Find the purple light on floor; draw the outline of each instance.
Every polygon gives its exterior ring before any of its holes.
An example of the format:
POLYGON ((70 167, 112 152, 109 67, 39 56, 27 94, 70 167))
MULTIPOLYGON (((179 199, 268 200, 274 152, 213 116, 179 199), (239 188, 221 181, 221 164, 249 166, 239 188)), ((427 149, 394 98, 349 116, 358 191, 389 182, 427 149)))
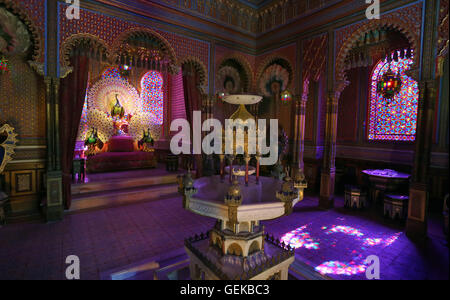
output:
POLYGON ((327 261, 316 267, 314 269, 323 275, 327 274, 340 275, 350 276, 365 272, 367 266, 363 264, 361 265, 357 264, 354 262, 346 263, 338 261, 327 261))
POLYGON ((282 236, 281 241, 287 244, 296 249, 301 248, 303 247, 307 249, 318 250, 319 248, 319 243, 315 241, 314 240, 311 236, 309 232, 305 232, 302 230, 306 229, 307 225, 298 228, 282 236))
POLYGON ((385 239, 381 238, 366 238, 364 241, 363 245, 366 246, 375 246, 380 245, 389 246, 395 242, 399 237, 402 233, 400 232, 398 233, 397 233, 392 236, 385 239))
POLYGON ((345 249, 353 256, 342 260, 328 260, 316 266, 315 270, 322 274, 350 276, 357 275, 366 271, 367 265, 364 260, 368 254, 364 252, 369 248, 377 246, 386 247, 392 245, 400 236, 403 232, 399 232, 389 236, 375 236, 372 234, 368 234, 357 228, 345 225, 337 225, 321 226, 320 229, 324 234, 330 236, 330 238, 324 239, 319 238, 320 234, 315 238, 305 229, 313 224, 307 224, 283 235, 281 241, 296 249, 303 248, 307 250, 317 250, 322 251, 327 248, 330 249, 343 246, 336 243, 340 240, 338 233, 343 234, 359 242, 362 247, 353 247, 345 249), (323 249, 319 250, 319 240, 323 249))
POLYGON ((339 233, 343 233, 350 236, 362 237, 364 234, 359 230, 355 228, 348 226, 344 226, 340 225, 336 226, 337 225, 333 225, 326 233, 326 234, 339 233))

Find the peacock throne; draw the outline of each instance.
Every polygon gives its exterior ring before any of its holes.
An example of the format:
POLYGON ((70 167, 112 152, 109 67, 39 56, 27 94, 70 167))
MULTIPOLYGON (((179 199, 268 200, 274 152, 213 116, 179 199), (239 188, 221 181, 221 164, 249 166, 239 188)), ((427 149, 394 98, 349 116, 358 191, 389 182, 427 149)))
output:
POLYGON ((114 145, 126 143, 133 143, 133 150, 126 148, 131 151, 136 150, 148 151, 160 137, 161 125, 154 114, 144 107, 143 99, 134 86, 130 84, 126 78, 119 76, 104 76, 98 80, 95 84, 88 88, 86 102, 81 121, 78 140, 83 141, 88 148, 87 155, 93 155, 103 152, 116 152, 110 147, 114 145), (152 143, 143 143, 144 140, 150 141, 151 137, 152 143))

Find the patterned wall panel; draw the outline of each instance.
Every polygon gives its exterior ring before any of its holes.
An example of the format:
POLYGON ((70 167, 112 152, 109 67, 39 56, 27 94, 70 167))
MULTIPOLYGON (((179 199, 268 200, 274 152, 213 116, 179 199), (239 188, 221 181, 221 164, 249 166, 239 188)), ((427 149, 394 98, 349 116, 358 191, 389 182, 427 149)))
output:
POLYGON ((13 0, 14 5, 18 6, 20 10, 28 15, 31 21, 37 28, 39 32, 40 40, 42 44, 41 46, 40 53, 39 62, 43 63, 45 58, 44 53, 44 48, 45 26, 45 0, 13 0))
POLYGON ((30 67, 24 58, 17 56, 9 57, 10 71, 1 76, 0 85, 0 115, 1 119, 7 121, 15 127, 16 131, 19 135, 19 145, 27 144, 28 139, 45 138, 46 134, 45 91, 43 81, 30 67))
POLYGON ((322 73, 326 70, 327 53, 328 45, 328 34, 325 33, 302 41, 303 46, 302 72, 302 76, 303 80, 308 79, 317 81, 322 73))
POLYGON ((69 37, 74 34, 83 33, 88 33, 96 36, 103 40, 111 47, 114 41, 122 32, 135 27, 146 27, 151 29, 158 33, 166 39, 174 49, 179 60, 190 56, 199 58, 207 67, 209 64, 209 43, 186 37, 173 33, 160 30, 154 27, 127 21, 114 17, 94 12, 88 10, 80 9, 80 20, 68 20, 65 16, 65 12, 66 4, 60 2, 60 45, 69 37))
POLYGON ((43 33, 44 31, 45 33, 45 1, 43 0, 16 0, 16 3, 26 11, 33 20, 37 27, 41 29, 43 33))

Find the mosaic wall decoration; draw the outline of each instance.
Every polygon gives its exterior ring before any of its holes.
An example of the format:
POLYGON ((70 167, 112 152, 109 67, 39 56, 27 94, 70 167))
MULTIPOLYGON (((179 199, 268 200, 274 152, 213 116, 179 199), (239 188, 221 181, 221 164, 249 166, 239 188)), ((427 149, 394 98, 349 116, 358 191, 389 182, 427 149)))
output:
POLYGON ((124 107, 126 115, 133 115, 142 111, 143 106, 142 101, 136 89, 125 79, 121 77, 110 77, 108 72, 107 75, 103 77, 89 88, 87 96, 88 105, 89 109, 97 109, 104 112, 110 112, 112 107, 116 104, 116 96, 117 94, 121 105, 124 107))
POLYGON ((17 55, 8 57, 9 67, 9 71, 1 76, 0 85, 0 115, 3 120, 8 120, 20 134, 21 138, 20 144, 28 143, 27 139, 45 138, 46 134, 45 89, 43 82, 30 67, 25 57, 17 55))
POLYGON ((163 101, 164 95, 162 90, 163 84, 163 79, 160 73, 155 71, 150 71, 144 75, 141 81, 141 96, 143 107, 143 111, 151 114, 155 116, 154 122, 157 124, 163 124, 164 118, 164 105, 163 101))
POLYGON ((328 42, 328 34, 325 33, 302 41, 303 45, 303 69, 302 76, 303 80, 310 79, 318 81, 321 74, 325 72, 327 56, 328 42))
POLYGON ((418 83, 405 73, 413 62, 413 59, 403 58, 399 57, 398 62, 393 61, 389 63, 385 61, 381 61, 376 65, 371 78, 369 113, 368 140, 375 140, 400 141, 414 141, 417 127, 417 114, 419 93, 418 88, 418 83), (377 84, 380 77, 390 69, 396 74, 399 74, 402 81, 402 87, 399 93, 392 99, 387 99, 381 94, 377 92, 377 84))
POLYGON ((102 77, 104 79, 122 79, 122 77, 118 68, 108 68, 103 72, 102 77))

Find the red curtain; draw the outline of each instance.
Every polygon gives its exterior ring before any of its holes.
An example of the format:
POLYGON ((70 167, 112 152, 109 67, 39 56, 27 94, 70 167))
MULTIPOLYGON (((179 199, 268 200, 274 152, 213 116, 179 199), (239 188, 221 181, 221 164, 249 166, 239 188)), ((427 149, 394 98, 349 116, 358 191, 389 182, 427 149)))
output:
POLYGON ((63 196, 65 209, 69 209, 71 205, 71 183, 72 179, 71 172, 73 163, 74 151, 77 136, 88 83, 89 73, 89 58, 83 55, 72 57, 73 72, 69 74, 66 78, 61 81, 60 99, 59 128, 60 133, 61 167, 63 175, 62 181, 63 189, 63 196))
MULTIPOLYGON (((184 95, 185 101, 186 117, 191 125, 191 133, 193 122, 192 118, 193 116, 193 111, 201 111, 201 94, 199 88, 199 82, 200 80, 199 75, 195 68, 192 64, 187 63, 182 66, 183 78, 184 95)), ((195 160, 197 177, 202 177, 202 155, 194 155, 195 160)), ((191 137, 191 143, 192 141, 192 135, 191 137)))

